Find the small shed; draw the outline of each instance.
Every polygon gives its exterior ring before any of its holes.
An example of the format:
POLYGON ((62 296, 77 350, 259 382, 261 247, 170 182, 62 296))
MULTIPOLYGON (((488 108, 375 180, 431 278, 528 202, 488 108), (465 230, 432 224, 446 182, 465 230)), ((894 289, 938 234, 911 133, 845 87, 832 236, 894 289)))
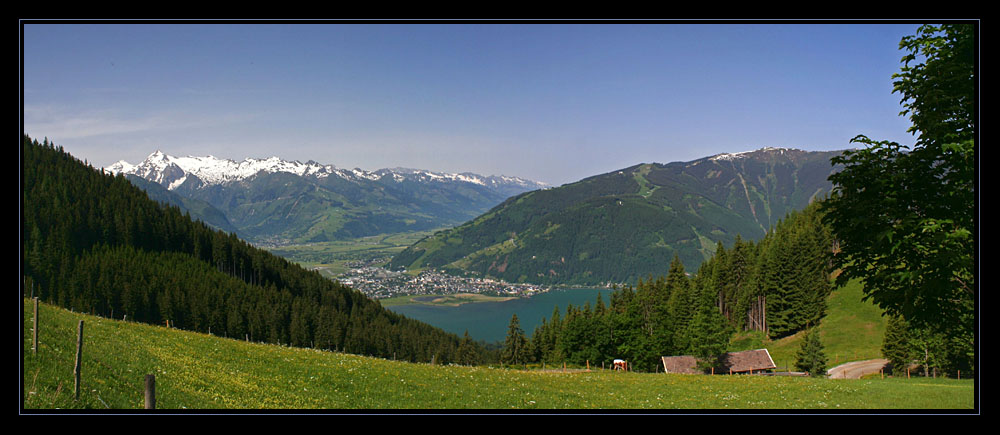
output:
MULTIPOLYGON (((744 351, 727 353, 720 358, 722 367, 715 367, 714 373, 756 373, 777 368, 766 349, 744 351)), ((705 372, 697 368, 697 359, 693 356, 670 356, 661 358, 665 372, 670 373, 695 374, 702 374, 705 372)))

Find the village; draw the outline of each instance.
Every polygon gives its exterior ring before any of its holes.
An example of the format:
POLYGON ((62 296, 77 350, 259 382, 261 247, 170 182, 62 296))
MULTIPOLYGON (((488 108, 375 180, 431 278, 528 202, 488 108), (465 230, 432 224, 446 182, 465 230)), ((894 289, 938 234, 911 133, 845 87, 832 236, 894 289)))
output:
POLYGON ((436 270, 425 270, 415 276, 402 272, 391 271, 368 263, 354 263, 349 271, 337 277, 340 282, 360 291, 372 299, 380 299, 400 296, 421 295, 442 295, 464 293, 472 293, 492 296, 515 297, 527 297, 547 291, 548 288, 532 284, 514 284, 488 278, 472 278, 452 276, 436 270))

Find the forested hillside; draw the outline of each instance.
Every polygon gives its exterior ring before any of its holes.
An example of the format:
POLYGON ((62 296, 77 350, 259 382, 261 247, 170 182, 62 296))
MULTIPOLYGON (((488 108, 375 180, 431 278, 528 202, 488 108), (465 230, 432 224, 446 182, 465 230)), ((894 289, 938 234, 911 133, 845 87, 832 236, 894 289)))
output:
MULTIPOLYGON (((712 359, 726 351, 732 332, 747 330, 761 331, 770 338, 781 338, 818 324, 825 314, 827 298, 832 290, 830 275, 833 240, 829 228, 823 224, 817 202, 800 212, 789 213, 758 243, 738 238, 729 249, 719 243, 715 255, 700 266, 696 274, 691 277, 675 256, 666 275, 650 276, 613 294, 608 306, 600 298, 595 306, 567 307, 564 313, 556 309, 550 318, 532 332, 524 353, 516 356, 521 362, 533 361, 554 364, 565 362, 577 364, 623 358, 631 362, 636 370, 654 371, 661 356, 692 355, 702 359, 706 368, 716 364, 712 359)), ((503 355, 508 359, 513 356, 508 352, 503 355)))
POLYGON ((89 167, 54 145, 23 136, 22 249, 24 283, 23 294, 81 312, 171 326, 218 335, 258 341, 322 348, 413 361, 453 361, 460 343, 459 337, 388 311, 359 292, 329 280, 227 234, 190 219, 176 207, 156 203, 122 176, 112 176, 89 167))
POLYGON ((718 244, 732 245, 739 237, 757 241, 788 212, 801 209, 831 190, 827 176, 836 170, 829 160, 840 152, 810 152, 790 149, 766 148, 746 153, 724 154, 689 162, 638 165, 550 189, 532 191, 509 199, 481 216, 458 227, 428 237, 393 257, 390 268, 432 268, 499 278, 512 282, 591 285, 606 283, 633 283, 639 278, 665 271, 674 255, 691 270, 713 255, 718 244))
POLYGON ((176 206, 183 212, 189 214, 193 219, 202 221, 215 229, 228 233, 238 233, 237 229, 231 224, 225 214, 207 202, 189 198, 179 195, 158 184, 134 175, 125 175, 133 184, 145 191, 149 198, 165 204, 176 206))

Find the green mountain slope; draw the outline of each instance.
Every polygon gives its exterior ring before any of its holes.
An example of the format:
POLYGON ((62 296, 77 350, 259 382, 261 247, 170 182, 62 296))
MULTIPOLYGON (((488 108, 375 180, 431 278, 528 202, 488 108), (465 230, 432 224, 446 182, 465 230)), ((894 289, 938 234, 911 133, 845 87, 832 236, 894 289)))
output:
POLYGON ((752 152, 721 155, 683 163, 637 165, 556 188, 533 191, 509 199, 485 214, 454 229, 437 233, 419 242, 393 258, 390 268, 440 268, 456 273, 470 273, 501 278, 509 281, 591 285, 610 282, 633 282, 642 276, 663 274, 676 252, 687 269, 695 271, 700 263, 711 256, 718 241, 730 246, 738 234, 753 241, 790 211, 800 209, 829 192, 830 158, 840 152, 810 152, 786 149, 766 148, 752 152))
POLYGON ((230 223, 225 214, 210 204, 200 200, 188 198, 174 193, 158 184, 133 175, 126 175, 130 182, 134 185, 145 191, 150 198, 158 202, 180 208, 182 212, 189 213, 192 218, 203 222, 216 229, 229 233, 234 233, 238 230, 230 223))
POLYGON ((276 157, 265 159, 246 159, 240 162, 212 157, 173 157, 157 151, 135 166, 121 160, 108 168, 112 174, 128 174, 135 184, 148 190, 151 185, 159 185, 171 194, 196 202, 210 205, 224 214, 240 236, 258 244, 281 245, 345 240, 381 234, 420 231, 453 226, 477 216, 512 195, 543 187, 541 183, 508 176, 482 176, 470 173, 453 174, 403 168, 382 169, 371 172, 358 169, 348 170, 313 162, 284 161, 276 157))
POLYGON ((223 211, 244 236, 258 242, 276 244, 322 242, 389 233, 427 230, 464 222, 507 198, 499 192, 483 188, 472 188, 457 182, 417 183, 413 181, 375 180, 347 180, 339 177, 313 178, 282 172, 259 174, 243 182, 202 186, 183 185, 175 191, 179 194, 207 202, 223 211))
POLYGON ((177 328, 266 342, 330 349, 414 361, 454 361, 460 342, 457 336, 390 312, 361 293, 304 269, 240 239, 192 220, 177 208, 154 201, 122 176, 113 176, 86 165, 54 145, 22 137, 22 251, 23 295, 78 311, 154 324, 169 323, 177 328))

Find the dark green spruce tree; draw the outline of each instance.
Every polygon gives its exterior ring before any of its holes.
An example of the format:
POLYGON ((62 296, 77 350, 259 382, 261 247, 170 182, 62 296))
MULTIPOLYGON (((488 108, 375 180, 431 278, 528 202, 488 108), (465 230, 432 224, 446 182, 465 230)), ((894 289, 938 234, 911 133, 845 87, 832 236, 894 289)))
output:
POLYGON ((509 365, 522 365, 527 363, 528 351, 528 343, 524 333, 520 326, 518 316, 513 313, 509 326, 508 331, 501 354, 501 363, 509 365))
POLYGON ((731 331, 727 320, 720 312, 716 304, 717 300, 715 291, 710 287, 699 291, 694 315, 688 327, 689 352, 697 359, 698 368, 706 371, 712 368, 721 366, 721 358, 728 348, 731 331))
POLYGON ((817 328, 811 328, 808 331, 796 356, 796 361, 795 365, 797 369, 806 372, 813 377, 821 377, 826 375, 827 363, 828 361, 823 349, 818 330, 817 328))
POLYGON ((889 360, 892 374, 897 376, 901 373, 905 373, 908 366, 914 359, 914 351, 908 324, 901 316, 891 316, 888 321, 881 350, 884 357, 889 360))
POLYGON ((479 356, 475 345, 469 334, 468 330, 466 330, 461 341, 460 341, 457 352, 458 352, 457 362, 462 365, 473 366, 479 363, 479 356))

